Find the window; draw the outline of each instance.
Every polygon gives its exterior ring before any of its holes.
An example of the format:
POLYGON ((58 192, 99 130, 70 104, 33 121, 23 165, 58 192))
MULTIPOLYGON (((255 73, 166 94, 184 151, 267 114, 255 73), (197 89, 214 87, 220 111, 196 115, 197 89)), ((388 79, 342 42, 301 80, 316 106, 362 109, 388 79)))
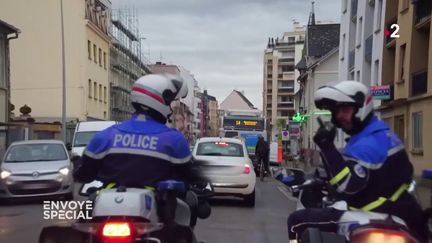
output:
POLYGON ((341 60, 345 59, 344 58, 345 50, 346 39, 346 35, 345 32, 342 36, 342 44, 340 52, 341 52, 341 57, 342 55, 341 60))
POLYGON ((91 42, 92 41, 88 40, 88 59, 91 60, 91 42))
POLYGON ((382 13, 383 10, 382 9, 383 5, 382 0, 378 0, 377 13, 377 15, 375 25, 375 31, 379 31, 381 29, 382 13))
POLYGON ((395 132, 401 140, 402 141, 404 141, 405 134, 404 130, 405 128, 404 115, 399 115, 401 116, 396 116, 395 119, 394 130, 395 132))
POLYGON ((360 76, 360 70, 358 70, 356 74, 356 79, 357 81, 361 81, 360 76))
POLYGON ((88 97, 91 98, 92 98, 91 93, 92 95, 91 91, 92 87, 92 82, 90 78, 88 81, 88 97))
POLYGON ((353 71, 349 73, 349 80, 354 80, 354 71, 353 71))
POLYGON ((409 0, 402 0, 401 3, 401 12, 402 12, 408 9, 409 5, 409 0))
MULTIPOLYGON (((244 155, 243 147, 241 144, 233 143, 220 142, 214 141, 216 142, 207 142, 199 143, 198 146, 197 151, 197 155, 206 156, 216 156, 237 157, 243 157, 244 155)), ((226 133, 225 136, 227 136, 226 133)))
POLYGON ((413 131, 413 150, 421 152, 423 149, 423 135, 422 137, 423 131, 422 112, 412 113, 413 123, 413 131))
POLYGON ((99 101, 102 102, 102 86, 103 85, 99 84, 99 101))
POLYGON ((97 84, 95 81, 93 84, 94 89, 93 92, 94 96, 93 96, 96 101, 97 99, 97 84))
POLYGON ((372 80, 372 85, 376 85, 380 84, 379 79, 379 60, 376 60, 374 63, 374 80, 372 80))
POLYGON ((106 105, 107 101, 107 87, 104 87, 104 102, 106 105))
POLYGON ((100 47, 99 50, 99 64, 102 68, 102 51, 100 47))
POLYGON ((288 37, 288 43, 294 43, 295 41, 295 37, 288 37))
POLYGON ((362 37, 363 23, 363 18, 361 17, 360 16, 359 21, 357 34, 356 43, 357 41, 356 46, 358 49, 361 45, 362 41, 362 37))
POLYGON ((107 54, 105 51, 103 55, 104 68, 107 69, 107 54))
POLYGON ((93 44, 93 59, 96 64, 97 62, 97 57, 96 59, 97 53, 97 49, 95 44, 93 44))
POLYGON ((399 71, 399 83, 403 83, 405 80, 404 76, 405 74, 405 60, 406 48, 406 44, 404 44, 400 46, 400 54, 399 71))

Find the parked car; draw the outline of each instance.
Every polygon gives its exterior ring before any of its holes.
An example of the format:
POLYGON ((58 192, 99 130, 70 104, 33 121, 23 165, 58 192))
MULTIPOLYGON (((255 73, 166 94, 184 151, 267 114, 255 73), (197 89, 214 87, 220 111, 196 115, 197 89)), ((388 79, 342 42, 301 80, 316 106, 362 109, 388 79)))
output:
POLYGON ((194 158, 203 170, 204 175, 210 179, 216 196, 235 196, 243 198, 248 206, 255 206, 255 192, 256 176, 244 142, 240 139, 230 138, 209 137, 198 139, 192 153, 194 158))
POLYGON ((70 200, 73 198, 73 180, 72 173, 73 167, 66 148, 62 141, 54 140, 30 140, 12 143, 7 150, 0 165, 0 199, 11 198, 16 198, 34 196, 63 196, 70 200))

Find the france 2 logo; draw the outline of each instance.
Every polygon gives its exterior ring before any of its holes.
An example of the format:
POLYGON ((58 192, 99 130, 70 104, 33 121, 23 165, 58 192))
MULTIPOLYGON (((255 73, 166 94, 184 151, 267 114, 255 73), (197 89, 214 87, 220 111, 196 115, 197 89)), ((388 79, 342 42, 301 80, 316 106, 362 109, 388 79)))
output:
POLYGON ((394 38, 398 38, 401 36, 398 33, 400 29, 399 25, 397 24, 392 24, 390 27, 390 31, 386 29, 384 30, 384 34, 386 37, 389 36, 394 39, 394 38))

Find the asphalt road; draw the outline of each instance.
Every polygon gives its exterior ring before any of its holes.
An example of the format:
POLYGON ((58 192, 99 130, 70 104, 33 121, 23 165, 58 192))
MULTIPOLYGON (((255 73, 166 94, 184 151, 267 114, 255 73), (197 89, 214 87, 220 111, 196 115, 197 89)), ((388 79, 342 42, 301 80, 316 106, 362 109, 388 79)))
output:
MULTIPOLYGON (((289 213, 293 211, 295 206, 295 201, 289 199, 289 195, 283 192, 283 187, 280 183, 266 177, 266 181, 262 182, 258 180, 256 190, 256 204, 254 208, 243 205, 243 202, 236 199, 212 200, 212 214, 209 219, 199 221, 195 231, 199 240, 203 240, 208 243, 222 243, 231 242, 235 243, 288 242, 286 227, 286 220, 289 213)), ((43 220, 43 207, 42 200, 22 200, 5 205, 0 205, 0 243, 26 243, 37 242, 39 234, 44 226, 68 222, 64 221, 43 220)))

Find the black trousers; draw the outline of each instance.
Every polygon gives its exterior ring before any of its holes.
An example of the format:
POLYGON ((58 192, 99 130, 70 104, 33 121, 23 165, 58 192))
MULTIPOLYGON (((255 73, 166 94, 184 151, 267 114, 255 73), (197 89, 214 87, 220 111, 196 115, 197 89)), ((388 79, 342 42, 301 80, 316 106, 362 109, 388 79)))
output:
POLYGON ((265 154, 261 155, 262 154, 257 154, 257 158, 258 166, 260 165, 261 161, 263 161, 265 170, 269 173, 270 172, 269 165, 269 154, 265 154))
POLYGON ((290 240, 293 240, 301 237, 301 236, 306 229, 310 227, 318 228, 323 231, 330 232, 337 232, 338 226, 338 222, 342 215, 343 215, 344 211, 339 210, 332 208, 310 208, 306 209, 300 210, 294 212, 289 216, 287 221, 288 231, 288 236, 290 240))

